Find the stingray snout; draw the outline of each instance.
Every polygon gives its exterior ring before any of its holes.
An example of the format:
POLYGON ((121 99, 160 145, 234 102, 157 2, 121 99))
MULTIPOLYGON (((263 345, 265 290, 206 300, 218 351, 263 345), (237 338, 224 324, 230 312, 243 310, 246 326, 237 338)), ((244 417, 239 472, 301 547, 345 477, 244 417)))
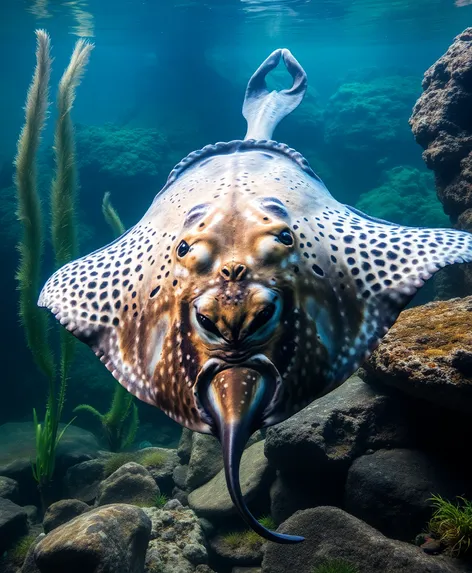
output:
POLYGON ((222 447, 225 473, 228 490, 234 505, 248 525, 261 536, 271 541, 288 544, 303 541, 303 537, 287 535, 268 530, 256 520, 246 505, 241 489, 239 474, 241 457, 249 437, 258 429, 263 427, 265 418, 277 397, 277 392, 281 383, 280 375, 274 364, 265 355, 256 355, 239 365, 232 365, 220 359, 210 359, 199 374, 196 387, 197 397, 206 414, 213 433, 220 441, 222 447))

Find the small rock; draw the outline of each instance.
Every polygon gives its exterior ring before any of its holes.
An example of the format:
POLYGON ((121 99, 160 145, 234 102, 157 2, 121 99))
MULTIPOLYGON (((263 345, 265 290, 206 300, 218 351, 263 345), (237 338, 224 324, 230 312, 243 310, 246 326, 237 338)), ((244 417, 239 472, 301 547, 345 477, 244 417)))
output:
POLYGON ((214 436, 193 432, 192 441, 191 455, 188 466, 187 479, 185 485, 186 489, 193 490, 205 484, 212 478, 222 469, 223 465, 222 451, 220 443, 214 436))
POLYGON ((27 514, 25 510, 8 499, 0 498, 0 555, 14 543, 14 542, 27 533, 28 526, 27 521, 27 514))
POLYGON ((207 537, 211 537, 214 535, 215 531, 215 526, 208 520, 204 518, 199 518, 199 521, 202 528, 206 536, 207 537))
POLYGON ((160 494, 159 488, 148 470, 139 464, 132 462, 123 465, 100 484, 95 505, 100 506, 112 503, 149 504, 149 506, 154 505, 155 498, 160 494))
POLYGON ((180 460, 182 465, 188 464, 190 459, 192 444, 192 438, 193 432, 187 428, 183 428, 182 431, 181 437, 177 451, 180 460))
POLYGON ((77 464, 69 468, 64 479, 64 487, 66 495, 73 499, 77 499, 86 503, 91 503, 95 500, 99 486, 104 476, 104 467, 106 462, 106 458, 98 458, 77 464))
MULTIPOLYGON (((254 444, 243 453, 240 470, 240 476, 241 486, 245 501, 250 505, 253 501, 259 506, 265 506, 264 511, 268 510, 268 494, 271 482, 274 476, 274 471, 270 468, 264 453, 264 442, 262 441, 254 444)), ((191 492, 188 498, 190 507, 201 517, 205 517, 212 520, 219 519, 225 519, 237 513, 228 492, 224 471, 222 469, 210 482, 191 492)))
POLYGON ((422 530, 431 517, 433 509, 430 500, 432 492, 452 500, 458 495, 467 495, 471 490, 469 483, 468 474, 461 477, 450 464, 417 450, 393 449, 391 450, 380 450, 369 456, 362 456, 355 461, 349 470, 346 484, 345 505, 347 511, 380 531, 388 537, 408 541, 412 540, 418 531, 422 530))
MULTIPOLYGON (((309 483, 305 483, 303 476, 295 476, 291 474, 283 474, 280 471, 270 489, 270 501, 271 499, 270 513, 276 524, 279 524, 299 510, 319 505, 322 498, 327 499, 329 494, 328 490, 330 486, 327 482, 318 485, 318 480, 309 479, 309 483)), ((323 475, 323 482, 325 481, 323 475)))
POLYGON ((151 540, 147 551, 146 562, 147 571, 159 571, 159 573, 195 573, 195 564, 206 562, 208 558, 205 546, 205 538, 198 519, 194 512, 188 508, 177 508, 172 510, 153 508, 144 508, 145 513, 150 517, 152 524, 151 540))
POLYGON ((13 479, 4 476, 0 476, 0 498, 4 498, 16 503, 19 501, 19 487, 17 482, 13 479))
POLYGON ((168 510, 173 510, 180 509, 183 507, 179 500, 175 499, 171 499, 164 505, 163 509, 168 510))
POLYGON ((211 569, 208 565, 202 564, 199 565, 198 564, 195 570, 195 573, 215 573, 213 569, 211 569))
POLYGON ((174 468, 173 475, 173 479, 176 486, 181 489, 185 489, 188 471, 188 465, 178 465, 174 468))
POLYGON ((38 543, 34 552, 36 563, 42 573, 60 572, 115 573, 139 573, 143 571, 145 556, 151 530, 151 522, 144 511, 134 506, 123 504, 116 504, 97 508, 81 515, 54 530, 38 543))
POLYGON ((442 549, 441 543, 437 540, 430 538, 429 538, 420 546, 426 554, 435 555, 441 553, 442 549))
POLYGON ((43 528, 45 533, 48 533, 61 525, 90 510, 90 506, 81 501, 73 499, 66 499, 54 503, 46 510, 43 521, 43 528))
POLYGON ((185 544, 183 551, 183 556, 191 563, 195 565, 202 564, 206 563, 208 556, 206 549, 202 544, 196 544, 185 544))
MULTIPOLYGON (((173 472, 175 468, 179 466, 179 458, 176 450, 172 449, 152 447, 140 450, 140 456, 151 456, 155 453, 162 453, 165 457, 165 462, 155 467, 143 463, 157 484, 161 492, 167 495, 170 495, 174 486, 173 472)), ((141 463, 141 459, 137 460, 141 463)))
POLYGON ((404 542, 389 539, 373 528, 362 521, 338 508, 324 506, 297 512, 278 528, 279 532, 305 536, 305 542, 294 545, 282 545, 268 542, 264 546, 264 556, 262 566, 262 573, 286 573, 293 570, 299 573, 312 573, 314 568, 324 563, 326 559, 341 559, 347 561, 363 573, 466 573, 471 570, 468 565, 457 559, 440 556, 432 558, 424 553, 420 548, 404 542))

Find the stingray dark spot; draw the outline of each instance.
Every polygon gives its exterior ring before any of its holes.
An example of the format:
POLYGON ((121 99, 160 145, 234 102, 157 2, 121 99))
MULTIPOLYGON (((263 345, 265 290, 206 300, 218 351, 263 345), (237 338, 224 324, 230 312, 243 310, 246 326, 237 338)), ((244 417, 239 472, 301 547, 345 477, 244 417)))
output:
POLYGON ((357 276, 358 275, 360 271, 359 268, 355 267, 351 270, 351 274, 354 276, 357 276))
POLYGON ((381 289, 382 288, 380 284, 378 283, 374 283, 376 284, 372 285, 371 290, 374 292, 379 292, 381 289))
POLYGON ((374 274, 372 273, 370 273, 366 275, 365 280, 368 282, 372 282, 376 278, 374 274))
POLYGON ((293 269, 295 273, 298 273, 299 272, 299 268, 298 266, 294 266, 293 269))
POLYGON ((108 286, 108 282, 107 281, 103 281, 100 285, 100 287, 98 287, 102 290, 104 289, 108 286))
POLYGON ((341 279, 342 278, 344 277, 344 273, 342 271, 338 271, 338 275, 341 279))
POLYGON ((405 255, 409 255, 411 254, 411 250, 409 248, 405 248, 404 250, 403 248, 403 252, 405 255))
POLYGON ((362 264, 362 269, 365 271, 367 271, 371 269, 371 267, 370 263, 369 263, 365 261, 362 264))
POLYGON ((143 265, 139 264, 135 267, 135 272, 139 272, 142 268, 142 266, 143 265))
POLYGON ((133 317, 136 318, 138 316, 138 312, 137 311, 133 313, 133 317))
POLYGON ((120 294, 119 290, 115 289, 114 289, 112 293, 112 295, 113 299, 114 299, 118 298, 120 294))
POLYGON ((362 294, 362 296, 364 299, 368 299, 371 295, 370 291, 369 290, 365 290, 362 294))
POLYGON ((309 258, 309 254, 306 252, 303 253, 304 257, 308 259, 309 258))
POLYGON ((87 318, 88 316, 88 312, 84 311, 83 311, 80 316, 83 318, 87 318))
POLYGON ((111 311, 111 307, 108 301, 102 306, 101 311, 104 312, 109 312, 111 311))
POLYGON ((107 296, 107 292, 102 292, 100 295, 100 300, 104 300, 106 299, 108 295, 107 296))
POLYGON ((139 281, 142 281, 143 280, 143 276, 145 275, 141 274, 140 274, 138 278, 139 281))
POLYGON ((119 324, 119 318, 115 317, 116 318, 113 318, 112 322, 113 326, 118 326, 119 324))
POLYGON ((114 307, 115 305, 115 309, 117 309, 118 310, 121 306, 121 301, 119 300, 115 303, 114 307))
POLYGON ((349 244, 353 242, 354 238, 354 236, 350 235, 345 235, 343 238, 344 242, 349 244))
POLYGON ((137 292, 135 291, 132 292, 132 297, 133 299, 136 298, 137 294, 137 292))
POLYGON ((165 276, 166 279, 169 275, 170 273, 170 271, 167 271, 164 276, 165 276))
POLYGON ((159 291, 161 287, 158 285, 157 287, 152 290, 150 294, 150 298, 153 298, 159 291))
POLYGON ((392 276, 393 280, 398 281, 402 279, 400 278, 402 278, 400 274, 396 273, 392 276))
POLYGON ((345 254, 352 254, 356 252, 355 248, 351 247, 346 247, 345 250, 345 254))
POLYGON ((318 275, 322 277, 325 273, 324 272, 318 265, 314 264, 312 267, 313 271, 318 275))
POLYGON ((97 284, 95 281, 93 281, 87 284, 88 288, 92 289, 96 288, 97 284))
POLYGON ((94 292, 89 292, 86 294, 86 298, 90 300, 92 300, 96 295, 96 293, 94 292))
POLYGON ((383 267, 385 266, 385 261, 382 259, 374 259, 374 261, 373 261, 375 265, 383 267))
POLYGON ((125 276, 129 274, 130 273, 130 269, 128 268, 127 268, 123 270, 122 274, 125 276))
POLYGON ((337 263, 337 258, 333 255, 331 255, 331 260, 333 263, 337 263))
POLYGON ((347 259, 347 263, 352 266, 353 265, 357 262, 356 261, 353 257, 348 257, 347 259))
POLYGON ((96 321, 97 319, 97 315, 95 314, 91 314, 90 316, 90 320, 92 321, 96 321))
POLYGON ((129 283, 130 282, 129 279, 127 279, 123 281, 123 286, 126 287, 129 283))

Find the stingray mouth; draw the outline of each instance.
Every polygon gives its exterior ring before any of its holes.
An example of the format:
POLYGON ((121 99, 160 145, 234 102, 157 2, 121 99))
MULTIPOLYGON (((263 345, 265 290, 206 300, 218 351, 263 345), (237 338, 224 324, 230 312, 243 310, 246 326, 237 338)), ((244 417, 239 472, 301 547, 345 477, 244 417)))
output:
POLYGON ((242 493, 239 478, 240 460, 249 437, 258 429, 265 425, 265 421, 279 401, 282 385, 280 373, 272 361, 262 354, 256 354, 241 362, 233 363, 217 358, 211 358, 203 366, 197 378, 195 390, 197 399, 201 406, 213 434, 219 439, 222 446, 225 472, 228 491, 235 506, 241 516, 253 530, 266 539, 280 543, 295 543, 301 541, 300 537, 281 534, 266 529, 256 520, 247 507, 242 493))

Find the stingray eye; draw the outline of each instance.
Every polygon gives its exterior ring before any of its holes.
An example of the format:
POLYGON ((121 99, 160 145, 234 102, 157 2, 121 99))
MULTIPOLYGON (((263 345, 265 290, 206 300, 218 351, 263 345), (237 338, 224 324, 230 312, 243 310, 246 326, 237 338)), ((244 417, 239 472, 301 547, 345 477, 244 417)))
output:
POLYGON ((190 247, 186 241, 182 240, 179 245, 177 249, 177 253, 179 257, 183 257, 189 252, 190 248, 190 247))
POLYGON ((289 246, 293 245, 293 238, 291 232, 287 229, 282 230, 277 237, 277 240, 283 244, 287 246, 289 246))
POLYGON ((202 314, 198 313, 197 312, 196 316, 198 323, 206 330, 216 335, 217 336, 221 337, 221 334, 215 324, 208 318, 202 314))

